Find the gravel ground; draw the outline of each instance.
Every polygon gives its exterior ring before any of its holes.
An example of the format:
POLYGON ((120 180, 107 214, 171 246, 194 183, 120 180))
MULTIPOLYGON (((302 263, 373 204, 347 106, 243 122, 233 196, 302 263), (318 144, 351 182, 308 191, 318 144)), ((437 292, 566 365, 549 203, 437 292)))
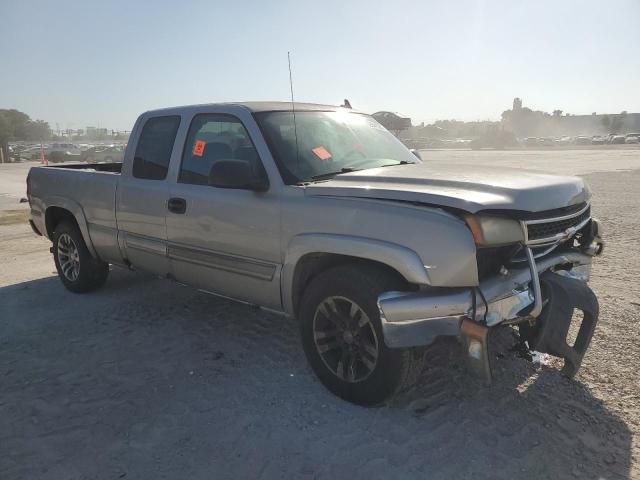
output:
MULTIPOLYGON (((584 175, 594 191, 594 211, 606 228, 607 249, 595 266, 592 284, 601 301, 600 322, 581 371, 573 382, 559 375, 556 360, 536 366, 516 354, 508 328, 496 334, 494 361, 496 380, 491 388, 482 386, 465 372, 462 358, 452 342, 441 342, 430 351, 419 386, 382 408, 365 409, 342 402, 325 391, 307 368, 294 321, 200 293, 167 281, 114 268, 105 288, 89 295, 74 295, 64 290, 55 275, 48 242, 34 236, 25 224, 0 225, 0 388, 0 479, 26 479, 385 478, 605 478, 640 478, 640 346, 640 286, 640 214, 640 151, 585 151, 541 152, 537 158, 529 152, 424 152, 428 158, 466 163, 478 161, 584 175)), ((4 189, 8 177, 0 169, 0 196, 15 197, 21 189, 4 189)))

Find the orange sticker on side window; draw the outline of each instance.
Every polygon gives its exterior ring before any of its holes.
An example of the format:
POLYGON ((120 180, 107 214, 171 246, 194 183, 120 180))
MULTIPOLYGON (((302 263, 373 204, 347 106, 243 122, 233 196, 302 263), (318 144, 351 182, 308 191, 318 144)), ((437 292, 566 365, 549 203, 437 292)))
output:
POLYGON ((312 152, 321 160, 327 160, 331 158, 332 158, 332 156, 329 151, 327 151, 323 146, 319 146, 314 148, 313 147, 312 152))
POLYGON ((193 150, 193 152, 192 152, 194 156, 202 157, 206 144, 206 142, 201 140, 197 140, 194 145, 193 150))

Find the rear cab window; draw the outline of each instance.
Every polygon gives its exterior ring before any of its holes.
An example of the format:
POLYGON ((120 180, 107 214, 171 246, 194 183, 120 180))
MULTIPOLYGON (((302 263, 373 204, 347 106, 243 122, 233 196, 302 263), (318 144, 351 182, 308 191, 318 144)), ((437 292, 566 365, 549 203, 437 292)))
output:
POLYGON ((176 115, 167 116, 153 117, 146 120, 141 132, 136 148, 132 171, 132 176, 139 179, 162 180, 166 178, 173 148, 176 136, 180 123, 180 116, 176 115))

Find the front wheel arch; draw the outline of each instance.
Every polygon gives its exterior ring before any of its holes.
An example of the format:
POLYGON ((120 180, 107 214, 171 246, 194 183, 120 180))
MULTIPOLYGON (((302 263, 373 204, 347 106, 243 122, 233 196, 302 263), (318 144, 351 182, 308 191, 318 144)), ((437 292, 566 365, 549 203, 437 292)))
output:
POLYGON ((326 271, 339 266, 351 266, 356 269, 361 269, 362 271, 374 269, 382 271, 400 285, 404 285, 407 290, 414 290, 417 286, 410 284, 402 274, 390 266, 378 261, 363 258, 340 254, 318 253, 310 253, 300 258, 294 271, 292 285, 292 293, 293 311, 295 317, 299 314, 300 306, 300 302, 306 289, 315 278, 326 271))
POLYGON ((297 313, 299 299, 310 278, 329 267, 344 263, 355 262, 370 264, 389 269, 402 278, 406 283, 416 285, 431 285, 429 274, 421 259, 415 251, 401 245, 380 240, 349 235, 310 233, 294 236, 288 244, 281 276, 281 292, 284 311, 294 317, 297 313), (309 275, 310 264, 311 268, 311 277, 309 275))

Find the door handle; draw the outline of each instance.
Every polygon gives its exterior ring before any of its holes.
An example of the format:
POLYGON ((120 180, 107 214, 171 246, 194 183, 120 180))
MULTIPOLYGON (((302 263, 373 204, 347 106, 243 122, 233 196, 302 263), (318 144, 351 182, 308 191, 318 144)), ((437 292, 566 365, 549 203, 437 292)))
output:
POLYGON ((187 204, 186 199, 180 198, 175 197, 168 200, 168 210, 174 213, 179 214, 183 214, 186 212, 187 204))

